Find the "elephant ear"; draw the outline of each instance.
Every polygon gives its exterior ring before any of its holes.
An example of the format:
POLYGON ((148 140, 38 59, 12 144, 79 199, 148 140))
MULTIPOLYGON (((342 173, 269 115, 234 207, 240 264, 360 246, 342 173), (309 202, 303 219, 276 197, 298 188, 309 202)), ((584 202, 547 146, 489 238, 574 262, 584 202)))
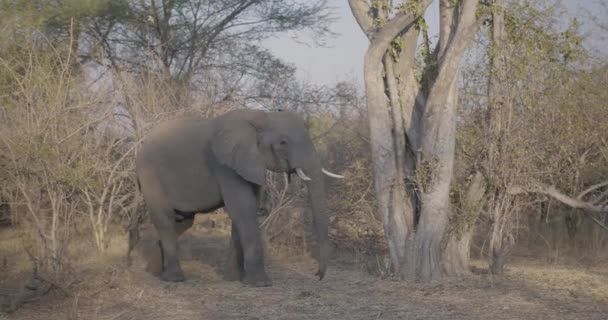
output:
POLYGON ((228 121, 216 134, 211 145, 212 150, 217 160, 222 164, 235 170, 239 176, 250 182, 262 186, 265 182, 265 173, 266 169, 264 159, 258 147, 257 134, 256 128, 249 121, 228 121))

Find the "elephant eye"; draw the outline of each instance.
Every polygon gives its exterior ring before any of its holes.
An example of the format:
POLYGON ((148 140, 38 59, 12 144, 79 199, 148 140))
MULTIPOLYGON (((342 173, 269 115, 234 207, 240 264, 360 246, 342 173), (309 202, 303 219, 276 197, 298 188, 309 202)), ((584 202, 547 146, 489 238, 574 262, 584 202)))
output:
POLYGON ((286 146, 287 145, 287 141, 283 139, 284 140, 282 140, 278 143, 282 146, 286 146))

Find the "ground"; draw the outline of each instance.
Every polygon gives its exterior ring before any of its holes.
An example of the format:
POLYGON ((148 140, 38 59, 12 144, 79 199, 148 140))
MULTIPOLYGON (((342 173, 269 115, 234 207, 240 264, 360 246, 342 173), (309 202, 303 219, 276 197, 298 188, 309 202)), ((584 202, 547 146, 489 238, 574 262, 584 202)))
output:
POLYGON ((314 276, 316 266, 313 259, 305 256, 272 255, 267 262, 269 274, 274 286, 266 288, 243 288, 240 283, 222 281, 221 266, 229 236, 224 232, 204 230, 200 228, 190 231, 180 243, 183 267, 188 280, 182 283, 162 283, 147 264, 156 258, 153 236, 144 237, 132 265, 128 268, 123 259, 123 248, 119 244, 102 258, 93 259, 75 269, 71 276, 78 280, 61 289, 51 290, 49 294, 22 305, 14 313, 0 315, 0 319, 71 319, 105 319, 109 320, 146 319, 219 319, 453 319, 608 319, 608 267, 556 266, 518 260, 509 267, 507 274, 499 277, 482 274, 431 284, 394 281, 369 274, 360 265, 340 256, 333 261, 325 279, 319 282, 314 276))

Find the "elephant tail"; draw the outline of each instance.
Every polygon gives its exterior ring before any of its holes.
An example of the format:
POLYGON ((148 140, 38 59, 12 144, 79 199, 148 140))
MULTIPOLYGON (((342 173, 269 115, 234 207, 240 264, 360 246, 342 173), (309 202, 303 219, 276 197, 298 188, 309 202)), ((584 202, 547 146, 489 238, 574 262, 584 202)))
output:
POLYGON ((138 191, 135 196, 134 205, 134 209, 133 213, 129 216, 129 223, 127 228, 128 234, 128 249, 126 255, 126 261, 128 266, 130 266, 132 262, 131 257, 131 253, 140 240, 139 226, 144 222, 145 218, 145 207, 143 206, 141 194, 141 185, 139 179, 137 179, 137 183, 138 191))

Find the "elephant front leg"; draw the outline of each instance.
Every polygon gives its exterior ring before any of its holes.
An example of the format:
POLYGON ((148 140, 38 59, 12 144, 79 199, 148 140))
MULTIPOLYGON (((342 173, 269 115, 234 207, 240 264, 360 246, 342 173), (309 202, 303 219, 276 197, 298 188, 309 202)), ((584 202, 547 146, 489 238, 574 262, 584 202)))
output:
POLYGON ((239 233, 243 250, 243 254, 245 277, 241 280, 245 286, 260 287, 271 286, 271 282, 266 273, 264 263, 264 256, 261 238, 255 214, 237 220, 237 229, 239 233))
MULTIPOLYGON (((237 232, 242 251, 244 274, 242 281, 244 285, 258 287, 270 286, 271 282, 266 274, 264 264, 264 257, 261 237, 257 221, 257 204, 255 192, 249 183, 242 180, 236 176, 221 181, 222 194, 226 208, 230 215, 237 232)), ((238 266, 238 252, 234 251, 237 255, 235 258, 238 266)))
POLYGON ((233 221, 231 228, 231 236, 228 259, 226 263, 226 267, 224 275, 224 280, 229 281, 240 281, 244 279, 245 273, 244 265, 243 248, 242 248, 236 224, 233 221))

